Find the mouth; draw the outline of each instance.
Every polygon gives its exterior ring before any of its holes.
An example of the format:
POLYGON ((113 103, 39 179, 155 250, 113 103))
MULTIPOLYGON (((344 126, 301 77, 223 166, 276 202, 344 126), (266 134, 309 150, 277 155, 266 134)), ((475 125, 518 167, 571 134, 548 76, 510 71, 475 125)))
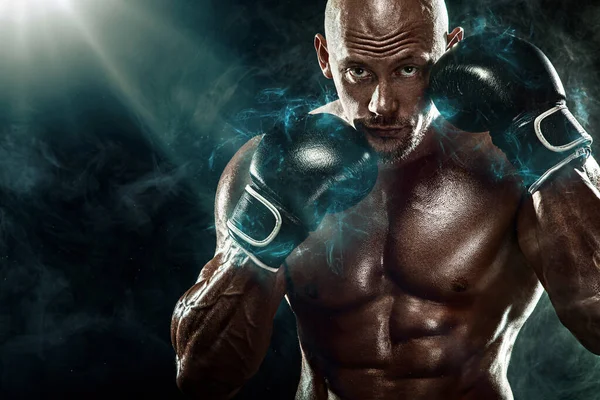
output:
POLYGON ((365 126, 364 128, 367 133, 373 136, 380 138, 397 138, 402 136, 406 134, 408 128, 404 127, 369 127, 365 126))

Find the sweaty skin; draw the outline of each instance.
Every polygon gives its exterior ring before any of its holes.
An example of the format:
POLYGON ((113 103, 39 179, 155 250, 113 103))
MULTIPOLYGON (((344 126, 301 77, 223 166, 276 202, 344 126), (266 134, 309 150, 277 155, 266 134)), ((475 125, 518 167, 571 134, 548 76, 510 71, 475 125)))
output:
POLYGON ((334 80, 340 99, 312 112, 335 113, 363 132, 382 160, 378 180, 370 194, 354 208, 326 217, 319 228, 288 257, 287 261, 275 274, 262 270, 240 253, 228 237, 225 222, 249 180, 248 167, 259 137, 245 145, 227 166, 219 185, 216 202, 217 251, 192 288, 180 300, 173 315, 172 336, 178 359, 178 382, 183 391, 201 398, 230 398, 258 368, 267 351, 275 310, 285 296, 296 316, 303 362, 296 400, 347 399, 507 400, 513 397, 505 375, 517 334, 546 288, 561 320, 589 350, 600 354, 599 262, 600 214, 598 191, 598 164, 590 157, 584 171, 567 168, 532 197, 526 196, 514 170, 486 133, 459 132, 442 122, 424 95, 430 66, 464 34, 460 27, 447 34, 447 17, 442 0, 330 0, 326 13, 326 35, 316 35, 315 46, 323 75, 334 80))
POLYGON ((512 399, 505 372, 516 335, 541 295, 541 286, 519 247, 516 229, 521 190, 501 152, 493 146, 487 135, 451 132, 429 108, 423 94, 428 82, 428 69, 463 31, 459 30, 447 35, 447 17, 440 1, 371 1, 331 0, 326 11, 326 38, 317 35, 315 45, 323 73, 335 82, 340 100, 315 111, 337 114, 365 133, 372 147, 385 157, 379 180, 371 195, 351 211, 333 216, 287 260, 287 298, 296 315, 303 357, 303 368, 297 399, 355 398, 460 399, 512 399), (398 130, 376 131, 390 126, 398 130))

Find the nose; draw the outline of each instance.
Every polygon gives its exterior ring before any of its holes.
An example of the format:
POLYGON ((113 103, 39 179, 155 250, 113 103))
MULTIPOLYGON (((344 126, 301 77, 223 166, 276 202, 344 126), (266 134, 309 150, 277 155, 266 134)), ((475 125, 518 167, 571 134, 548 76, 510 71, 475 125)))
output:
POLYGON ((371 98, 368 109, 371 113, 385 117, 390 117, 395 115, 398 111, 399 103, 391 87, 384 82, 380 82, 377 86, 371 98))

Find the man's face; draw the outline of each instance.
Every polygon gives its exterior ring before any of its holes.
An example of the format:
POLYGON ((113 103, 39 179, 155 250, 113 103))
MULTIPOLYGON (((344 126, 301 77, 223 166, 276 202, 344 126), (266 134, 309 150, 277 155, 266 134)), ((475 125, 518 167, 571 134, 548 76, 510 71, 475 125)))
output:
POLYGON ((370 145, 385 161, 392 162, 405 156, 419 144, 432 119, 430 103, 424 96, 428 82, 430 66, 442 54, 446 44, 445 37, 436 34, 435 19, 428 10, 423 9, 419 0, 376 2, 379 7, 374 7, 371 0, 371 10, 360 7, 342 11, 327 39, 331 77, 334 81, 345 116, 359 130, 364 132, 370 145), (380 7, 387 2, 389 7, 380 7))

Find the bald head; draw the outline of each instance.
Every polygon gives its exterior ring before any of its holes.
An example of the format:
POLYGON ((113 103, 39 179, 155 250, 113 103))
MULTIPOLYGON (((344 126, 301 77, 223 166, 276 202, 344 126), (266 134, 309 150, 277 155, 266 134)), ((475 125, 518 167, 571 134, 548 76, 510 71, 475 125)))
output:
MULTIPOLYGON (((361 33, 374 39, 384 39, 401 31, 405 28, 410 28, 410 24, 425 24, 432 35, 433 40, 440 43, 439 47, 444 47, 446 43, 446 35, 448 31, 448 15, 444 0, 328 0, 325 13, 325 34, 330 52, 335 50, 335 48, 348 33, 361 33)), ((443 53, 443 48, 438 49, 443 53)))
POLYGON ((338 97, 325 112, 332 112, 353 124, 355 128, 364 132, 369 143, 382 159, 391 162, 402 159, 415 150, 430 129, 435 113, 426 94, 430 68, 451 46, 462 39, 463 31, 459 26, 448 34, 448 17, 444 0, 329 0, 326 7, 325 26, 325 36, 316 33, 314 42, 318 60, 324 76, 334 81, 338 97))

